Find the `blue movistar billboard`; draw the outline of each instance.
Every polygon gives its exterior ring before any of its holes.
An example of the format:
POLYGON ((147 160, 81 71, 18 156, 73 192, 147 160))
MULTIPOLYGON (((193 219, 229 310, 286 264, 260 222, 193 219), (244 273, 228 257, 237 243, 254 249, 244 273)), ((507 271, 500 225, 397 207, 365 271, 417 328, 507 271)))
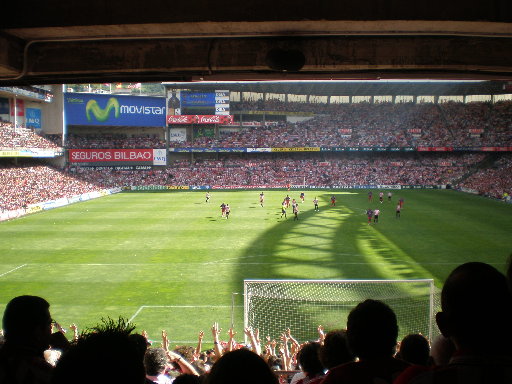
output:
POLYGON ((153 126, 162 127, 166 126, 166 118, 165 97, 124 96, 105 94, 89 94, 65 93, 65 111, 66 125, 87 125, 120 126, 153 126))

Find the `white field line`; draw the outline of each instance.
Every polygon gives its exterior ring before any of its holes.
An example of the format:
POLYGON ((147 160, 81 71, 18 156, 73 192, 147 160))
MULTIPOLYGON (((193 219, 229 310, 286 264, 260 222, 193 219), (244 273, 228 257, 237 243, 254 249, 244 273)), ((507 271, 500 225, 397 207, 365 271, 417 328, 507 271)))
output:
MULTIPOLYGON (((149 305, 145 305, 140 307, 137 311, 128 321, 128 323, 131 323, 140 312, 145 308, 231 308, 231 305, 171 305, 167 306, 149 305)), ((238 308, 242 308, 244 307, 239 305, 237 306, 233 306, 238 308)))
POLYGON ((29 264, 24 264, 20 266, 18 266, 18 267, 11 270, 2 274, 0 274, 0 278, 1 277, 8 274, 21 268, 29 264))

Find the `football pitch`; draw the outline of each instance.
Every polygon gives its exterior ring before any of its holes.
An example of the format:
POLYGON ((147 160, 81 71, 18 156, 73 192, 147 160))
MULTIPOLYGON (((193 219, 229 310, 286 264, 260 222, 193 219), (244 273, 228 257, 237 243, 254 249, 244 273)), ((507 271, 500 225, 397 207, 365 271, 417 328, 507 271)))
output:
POLYGON ((80 329, 93 326, 103 317, 124 317, 137 325, 137 331, 146 330, 151 339, 160 341, 160 332, 165 328, 172 343, 196 343, 199 329, 205 332, 204 345, 212 342, 210 328, 215 321, 224 329, 220 337, 225 340, 231 323, 231 304, 234 297, 234 324, 238 342, 243 339, 243 280, 249 279, 433 279, 440 289, 453 267, 468 261, 486 262, 503 271, 512 247, 512 205, 451 190, 393 190, 392 203, 387 202, 387 190, 382 205, 378 201, 378 191, 373 190, 373 203, 368 202, 367 190, 305 190, 305 203, 300 203, 300 189, 290 190, 264 190, 265 199, 263 208, 258 201, 261 190, 239 191, 210 191, 210 203, 205 202, 206 191, 126 192, 31 215, 0 223, 0 312, 14 296, 26 294, 42 296, 49 301, 53 318, 66 327, 74 321, 80 329), (287 219, 281 217, 281 203, 287 194, 298 201, 299 221, 294 221, 290 206, 287 219), (366 212, 369 208, 382 210, 378 224, 369 226, 366 212), (395 207, 401 195, 405 200, 400 219, 395 217, 395 207), (232 207, 229 219, 222 218, 220 206, 224 202, 232 207), (313 201, 316 196, 319 200, 320 211, 315 213, 313 201), (330 197, 336 195, 336 207, 331 207, 330 197))

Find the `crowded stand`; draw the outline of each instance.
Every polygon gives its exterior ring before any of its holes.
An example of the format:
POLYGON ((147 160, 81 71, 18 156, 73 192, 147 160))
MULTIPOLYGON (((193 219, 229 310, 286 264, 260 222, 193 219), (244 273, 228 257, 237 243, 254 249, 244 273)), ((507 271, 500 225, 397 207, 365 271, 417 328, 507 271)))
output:
POLYGON ((333 185, 344 186, 367 185, 429 185, 450 184, 467 173, 470 168, 484 159, 485 154, 463 154, 459 155, 447 154, 440 156, 429 154, 422 155, 420 159, 413 155, 391 156, 380 155, 364 156, 355 154, 343 156, 335 155, 299 154, 292 156, 262 154, 257 156, 229 155, 218 161, 203 161, 200 157, 192 165, 187 161, 177 161, 171 168, 171 183, 175 185, 209 185, 222 186, 267 185, 328 186, 333 185))
POLYGON ((24 161, 20 161, 16 166, 3 162, 0 163, 0 211, 11 211, 24 208, 30 205, 65 197, 75 196, 98 190, 97 186, 91 183, 75 178, 68 174, 54 167, 28 160, 24 161))
POLYGON ((42 135, 37 134, 30 129, 22 127, 16 127, 16 129, 12 123, 1 122, 0 125, 0 149, 5 150, 37 148, 40 149, 56 149, 62 147, 42 135))
POLYGON ((450 101, 445 103, 440 103, 439 107, 445 118, 450 129, 453 134, 453 141, 455 146, 475 146, 492 145, 492 142, 485 141, 483 133, 493 110, 491 103, 480 102, 464 103, 450 101))
POLYGON ((501 146, 508 145, 512 137, 512 116, 510 102, 500 102, 492 109, 488 103, 470 103, 466 104, 451 102, 437 105, 429 103, 383 103, 325 104, 287 103, 276 101, 259 102, 239 103, 243 108, 257 108, 254 110, 272 110, 293 112, 298 109, 302 112, 310 112, 316 115, 311 119, 296 123, 280 122, 276 125, 265 127, 249 128, 236 132, 221 132, 218 138, 210 137, 197 138, 193 143, 172 142, 172 147, 197 147, 201 148, 226 147, 349 147, 390 147, 453 146, 457 147, 480 146, 501 146))
POLYGON ((510 154, 501 156, 495 161, 494 166, 479 170, 458 184, 458 188, 466 188, 478 192, 478 194, 498 199, 501 199, 507 196, 512 190, 512 156, 510 154))
POLYGON ((50 303, 41 297, 24 295, 12 298, 6 306, 3 317, 3 334, 0 338, 0 381, 7 383, 65 384, 70 382, 82 384, 117 380, 132 384, 153 383, 164 384, 195 383, 220 384, 244 382, 250 384, 355 384, 494 383, 509 383, 512 376, 512 355, 509 347, 512 342, 512 258, 505 274, 488 264, 480 262, 467 262, 456 267, 447 278, 443 287, 441 309, 435 316, 441 334, 430 340, 420 333, 411 333, 399 340, 399 325, 404 320, 385 302, 368 298, 354 305, 347 317, 328 330, 319 324, 316 340, 296 340, 293 336, 295 329, 279 329, 280 337, 276 340, 249 326, 243 328, 243 335, 238 337, 233 326, 223 333, 220 325, 214 321, 208 341, 214 348, 205 349, 205 331, 198 330, 197 344, 172 346, 164 329, 156 342, 151 340, 145 330, 139 330, 121 317, 117 320, 103 318, 96 326, 84 326, 85 330, 79 333, 77 323, 70 324, 70 333, 52 319, 50 303), (475 312, 475 302, 479 302, 479 310, 475 312), (486 331, 474 333, 475 328, 486 331))

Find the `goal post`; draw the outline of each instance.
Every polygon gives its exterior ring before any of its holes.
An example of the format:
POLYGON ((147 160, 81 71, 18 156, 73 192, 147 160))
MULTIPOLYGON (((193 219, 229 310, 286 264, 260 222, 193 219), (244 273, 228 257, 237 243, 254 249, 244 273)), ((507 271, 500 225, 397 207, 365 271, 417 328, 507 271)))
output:
POLYGON ((294 338, 300 342, 310 341, 318 339, 318 325, 322 326, 326 332, 335 329, 345 329, 348 315, 357 304, 367 299, 373 299, 383 301, 393 309, 397 317, 399 328, 398 342, 409 333, 421 333, 431 341, 440 333, 434 319, 436 312, 440 311, 440 289, 435 287, 433 279, 419 279, 415 280, 244 280, 244 326, 259 330, 260 339, 265 341, 266 335, 278 341, 281 335, 289 327, 294 338))

